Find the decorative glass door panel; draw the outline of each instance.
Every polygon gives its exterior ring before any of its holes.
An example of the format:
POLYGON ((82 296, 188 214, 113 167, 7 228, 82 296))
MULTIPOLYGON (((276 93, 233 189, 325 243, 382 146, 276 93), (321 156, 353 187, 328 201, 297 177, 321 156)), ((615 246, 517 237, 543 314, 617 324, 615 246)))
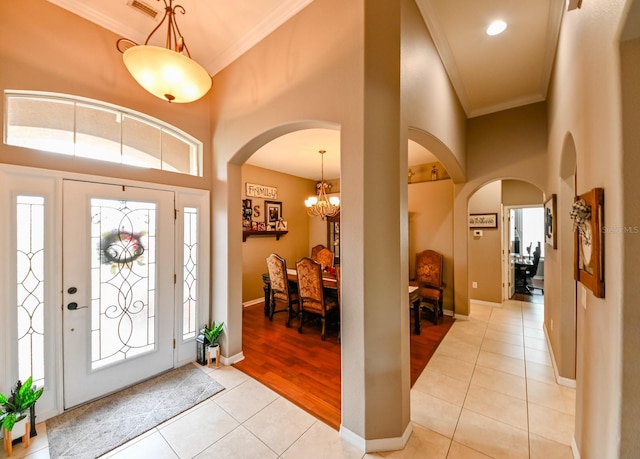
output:
POLYGON ((155 322, 156 316, 155 301, 156 210, 156 204, 152 202, 124 201, 93 198, 91 202, 91 246, 97 248, 92 256, 91 277, 91 323, 92 349, 91 368, 95 369, 155 350, 155 322))
POLYGON ((174 197, 172 192, 71 181, 64 181, 63 279, 64 395, 66 408, 91 400, 152 376, 173 366, 174 275, 174 197))

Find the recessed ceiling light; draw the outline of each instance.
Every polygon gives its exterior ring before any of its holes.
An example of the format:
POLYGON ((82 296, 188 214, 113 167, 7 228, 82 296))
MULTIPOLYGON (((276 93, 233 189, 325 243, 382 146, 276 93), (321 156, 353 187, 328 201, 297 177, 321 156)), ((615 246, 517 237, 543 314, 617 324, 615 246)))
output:
POLYGON ((503 32, 507 27, 507 23, 501 20, 496 20, 490 24, 486 31, 487 34, 491 36, 497 35, 503 32))

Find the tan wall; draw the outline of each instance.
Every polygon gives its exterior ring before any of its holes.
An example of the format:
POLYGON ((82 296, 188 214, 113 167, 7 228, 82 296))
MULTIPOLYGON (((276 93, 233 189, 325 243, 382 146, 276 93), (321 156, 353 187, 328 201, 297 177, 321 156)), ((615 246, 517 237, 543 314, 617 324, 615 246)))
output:
POLYGON ((523 181, 509 180, 502 180, 502 202, 503 206, 518 206, 543 205, 543 193, 541 189, 529 183, 523 181))
MULTIPOLYGON (((640 252, 640 238, 637 233, 631 233, 624 237, 624 252, 631 255, 624 258, 625 279, 630 287, 625 288, 623 300, 624 306, 622 354, 622 388, 621 395, 623 400, 622 413, 622 434, 621 457, 630 457, 640 450, 637 438, 637 421, 640 417, 640 406, 638 402, 640 390, 640 365, 638 365, 637 352, 640 347, 640 334, 638 330, 640 322, 640 289, 633 287, 633 277, 637 278, 636 274, 638 269, 637 256, 640 252)), ((625 165, 624 172, 624 196, 640 196, 640 162, 637 157, 637 153, 640 149, 640 138, 637 134, 638 121, 640 117, 640 87, 637 83, 640 79, 640 39, 636 38, 622 46, 623 105, 624 127, 624 153, 625 165)), ((625 206, 625 222, 633 222, 632 227, 635 232, 640 225, 635 199, 630 199, 625 206)), ((640 25, 636 24, 633 28, 636 37, 640 29, 640 25)), ((635 7, 640 7, 637 1, 635 7)))
MULTIPOLYGON (((211 186, 210 166, 211 162, 209 96, 193 104, 170 104, 152 96, 140 87, 127 71, 122 61, 122 55, 116 50, 115 42, 120 37, 44 0, 25 0, 20 2, 0 1, 1 30, 5 37, 19 37, 19 45, 13 40, 0 40, 0 55, 4 59, 0 71, 0 89, 31 90, 71 94, 107 102, 132 109, 160 119, 183 130, 204 143, 204 178, 140 168, 130 167, 82 158, 74 158, 4 145, 0 145, 0 162, 89 174, 207 189, 211 186)), ((4 112, 4 96, 0 100, 0 113, 4 112)))
MULTIPOLYGON (((273 236, 249 236, 242 245, 242 298, 243 302, 264 298, 262 274, 267 272, 265 258, 273 252, 285 258, 288 267, 295 269, 295 262, 302 257, 309 255, 309 218, 304 207, 304 199, 314 191, 316 185, 313 181, 245 164, 242 168, 242 183, 250 182, 276 187, 278 198, 274 200, 282 202, 282 215, 288 226, 288 234, 284 235, 278 240, 273 236)), ((254 215, 254 221, 264 221, 264 199, 251 197, 253 207, 258 206, 261 214, 258 218, 254 215)), ((242 199, 246 198, 243 192, 242 199)))
MULTIPOLYGON (((636 110, 623 125, 621 96, 626 99, 626 92, 621 94, 619 35, 630 1, 610 1, 603 7, 602 2, 582 2, 582 8, 564 15, 550 95, 549 111, 550 127, 547 195, 565 193, 562 183, 564 155, 574 149, 565 148, 569 138, 575 146, 577 193, 583 193, 595 187, 603 187, 605 191, 605 226, 633 226, 640 218, 637 202, 637 148, 624 155, 621 132, 623 126, 628 138, 637 138, 638 115, 636 110), (631 188, 622 190, 627 181, 631 188)), ((636 334, 640 324, 637 312, 638 306, 637 270, 633 264, 628 271, 623 271, 623 261, 637 259, 640 254, 638 246, 632 242, 637 236, 620 233, 604 233, 604 268, 607 298, 599 299, 578 283, 578 304, 550 304, 545 313, 545 328, 551 330, 550 318, 561 318, 568 312, 577 311, 576 402, 576 420, 575 439, 579 456, 584 458, 635 457, 640 449, 640 438, 637 434, 640 393, 637 359, 631 354, 625 355, 621 346, 637 342, 637 337, 626 342, 628 335, 636 334), (625 359, 633 359, 635 369, 627 373, 625 359)), ((545 295, 560 299, 563 279, 562 256, 553 256, 546 260, 544 269, 557 275, 545 275, 545 295)), ((573 249, 561 237, 557 251, 558 255, 573 249)), ((562 350, 560 336, 552 335, 552 348, 562 350)), ((628 87, 637 96, 637 71, 628 87)), ((554 326, 561 326, 564 333, 571 333, 563 322, 554 326)), ((637 51, 629 62, 636 66, 638 57, 637 51)), ((639 29, 637 22, 634 27, 636 36, 639 29)))
POLYGON ((444 281, 447 285, 444 295, 443 307, 447 310, 453 311, 453 184, 450 179, 410 184, 408 188, 409 230, 409 278, 415 278, 415 254, 423 250, 432 249, 442 254, 444 258, 444 281))
MULTIPOLYGON (((521 180, 535 185, 542 189, 546 180, 545 166, 546 162, 547 126, 546 103, 537 103, 471 119, 468 121, 467 132, 468 163, 467 174, 467 182, 454 185, 454 241, 455 253, 454 266, 456 314, 469 315, 469 298, 475 298, 469 286, 473 280, 469 277, 472 266, 468 258, 469 232, 467 218, 470 197, 485 184, 498 180, 505 179, 521 180)), ((498 274, 492 284, 500 282, 498 274)))
POLYGON ((228 348, 232 355, 241 352, 241 245, 236 222, 240 220, 239 197, 241 188, 240 165, 261 145, 289 131, 324 123, 341 130, 341 219, 343 281, 350 289, 343 289, 342 325, 343 390, 343 429, 366 439, 399 437, 409 425, 408 315, 388 306, 409 307, 406 294, 408 233, 407 188, 407 133, 410 128, 430 135, 446 158, 438 157, 452 175, 448 160, 459 173, 464 167, 464 115, 414 2, 317 0, 213 78, 212 116, 215 121, 213 142, 216 155, 213 167, 213 245, 216 256, 213 281, 214 313, 226 317, 230 327, 228 348), (400 97, 400 21, 402 19, 403 61, 402 105, 398 104, 400 97), (405 88, 404 74, 419 78, 405 88), (407 112, 407 125, 400 125, 400 109, 407 112), (384 347, 378 337, 382 327, 387 332, 384 347), (409 58, 410 48, 421 51, 409 58))
POLYGON ((474 236, 472 229, 467 228, 468 235, 469 277, 469 290, 471 299, 495 303, 502 303, 501 278, 502 267, 501 262, 501 241, 502 223, 500 219, 501 211, 501 181, 495 181, 479 189, 469 200, 469 214, 476 213, 496 213, 499 219, 497 228, 482 228, 483 236, 474 236), (477 288, 472 287, 473 282, 477 282, 477 288))

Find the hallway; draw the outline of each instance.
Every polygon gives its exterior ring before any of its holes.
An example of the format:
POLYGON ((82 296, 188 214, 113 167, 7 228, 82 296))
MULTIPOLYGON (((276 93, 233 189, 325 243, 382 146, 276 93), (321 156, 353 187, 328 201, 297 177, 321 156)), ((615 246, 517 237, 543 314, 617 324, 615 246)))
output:
MULTIPOLYGON (((396 457, 400 458, 457 459, 507 458, 554 459, 572 458, 571 448, 575 419, 575 390, 557 385, 542 326, 543 304, 508 300, 501 308, 473 306, 470 321, 456 321, 411 391, 411 413, 413 432, 405 450, 375 454, 365 454, 340 439, 337 432, 266 387, 233 367, 214 369, 202 368, 227 388, 220 394, 167 422, 105 456, 111 458, 230 458, 311 458, 315 457, 350 458, 396 457)), ((30 449, 31 458, 48 457, 45 428, 38 426, 39 435, 30 449)), ((25 457, 22 445, 17 445, 14 452, 16 458, 25 457)))

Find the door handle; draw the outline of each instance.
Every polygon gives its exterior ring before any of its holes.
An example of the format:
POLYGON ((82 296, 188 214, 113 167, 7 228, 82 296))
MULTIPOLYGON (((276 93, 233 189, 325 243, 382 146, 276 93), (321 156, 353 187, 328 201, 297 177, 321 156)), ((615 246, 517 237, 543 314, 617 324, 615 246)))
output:
POLYGON ((72 302, 67 305, 67 309, 71 310, 75 310, 78 309, 78 304, 76 302, 72 302))

